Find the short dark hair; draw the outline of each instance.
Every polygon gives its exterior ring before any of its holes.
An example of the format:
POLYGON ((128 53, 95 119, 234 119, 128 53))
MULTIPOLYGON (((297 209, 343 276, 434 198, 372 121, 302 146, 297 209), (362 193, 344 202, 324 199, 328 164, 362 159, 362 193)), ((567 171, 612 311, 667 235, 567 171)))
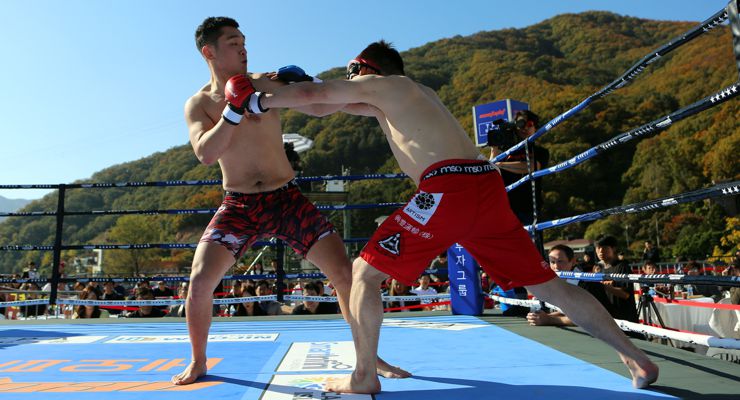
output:
POLYGON ((599 247, 609 247, 616 248, 618 244, 618 243, 616 238, 610 235, 600 236, 596 241, 596 246, 599 247))
POLYGON ((244 285, 243 287, 242 285, 243 291, 243 292, 248 294, 251 296, 255 296, 256 298, 256 291, 254 286, 248 285, 244 285))
POLYGON ((566 245, 562 244, 560 244, 553 246, 550 250, 550 251, 559 250, 565 253, 568 260, 572 260, 576 257, 575 256, 574 250, 570 247, 566 245))
POLYGON ((255 286, 258 287, 263 285, 267 286, 268 289, 272 288, 271 287, 270 283, 266 280, 262 279, 257 282, 255 286))
POLYGON ((317 294, 321 293, 322 291, 316 282, 308 282, 303 286, 304 294, 305 296, 305 291, 308 290, 312 290, 317 294))
POLYGON ((397 50, 393 48, 392 44, 381 39, 380 41, 371 43, 360 53, 359 57, 374 62, 380 69, 379 74, 384 76, 391 75, 405 75, 404 68, 404 64, 402 58, 397 50))
POLYGON ((223 27, 230 27, 239 28, 239 24, 234 19, 227 17, 207 17, 197 28, 195 34, 195 40, 198 51, 199 51, 206 45, 216 45, 221 33, 223 27))
POLYGON ((153 293, 150 289, 146 288, 140 288, 137 293, 136 298, 150 298, 148 297, 154 298, 154 294, 153 293))
POLYGON ((657 269, 657 264, 651 261, 645 261, 642 267, 643 268, 647 267, 648 266, 652 266, 652 267, 657 269))
POLYGON ((520 117, 524 117, 526 121, 531 121, 535 124, 534 125, 535 128, 539 128, 539 124, 540 120, 539 116, 535 113, 529 110, 519 110, 515 115, 515 120, 520 117))

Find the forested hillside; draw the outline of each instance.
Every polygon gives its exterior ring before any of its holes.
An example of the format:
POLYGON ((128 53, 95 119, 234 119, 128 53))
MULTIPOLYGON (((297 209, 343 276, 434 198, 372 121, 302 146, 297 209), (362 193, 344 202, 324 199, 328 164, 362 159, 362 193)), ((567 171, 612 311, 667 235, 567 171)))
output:
MULTIPOLYGON (((403 52, 407 75, 433 88, 472 137, 473 129, 471 110, 473 105, 508 98, 524 101, 546 121, 572 107, 620 75, 642 57, 696 24, 692 23, 644 20, 603 12, 561 15, 526 28, 485 32, 440 40, 403 52)), ((628 143, 572 169, 543 179, 546 220, 670 195, 740 178, 740 103, 737 99, 679 123, 654 137, 628 143)), ((690 104, 738 80, 738 72, 733 64, 730 30, 725 25, 706 34, 651 65, 635 82, 599 101, 543 137, 540 143, 549 149, 554 165, 614 136, 690 104)), ((590 224, 578 224, 545 232, 546 240, 562 237, 591 237, 610 232, 637 252, 645 239, 659 240, 665 256, 703 257, 709 254, 728 254, 739 242, 736 197, 721 207, 715 202, 700 202, 649 213, 613 217, 590 224)), ((339 114, 319 119, 291 111, 284 112, 284 132, 296 132, 315 140, 315 147, 303 156, 304 176, 338 174, 347 167, 352 174, 400 171, 375 120, 339 114)), ((194 242, 209 218, 205 216, 106 216, 102 217, 70 217, 65 220, 64 243, 89 243, 194 242)), ((134 209, 216 207, 221 197, 220 187, 206 187, 70 190, 65 198, 69 210, 134 209)), ((146 158, 100 171, 84 182, 108 182, 219 178, 218 168, 199 165, 188 144, 146 158)), ((4 245, 53 244, 54 218, 12 218, 0 224, 0 242, 4 245)), ((413 187, 408 180, 357 181, 350 184, 350 203, 392 202, 407 198, 413 187)), ((136 261, 122 252, 111 252, 110 268, 123 270, 134 264, 145 270, 163 260, 186 267, 193 251, 143 251, 136 261)), ((37 259, 48 265, 51 252, 0 252, 0 273, 16 272, 26 260, 37 259)), ((353 212, 351 231, 354 237, 368 237, 375 226, 373 219, 389 212, 388 208, 353 212)), ((56 196, 52 194, 25 207, 26 211, 56 209, 56 196)), ((343 70, 339 68, 319 74, 325 79, 342 77, 343 70)), ((343 221, 339 212, 331 218, 341 229, 343 221)), ((358 52, 367 44, 357 43, 358 52)))

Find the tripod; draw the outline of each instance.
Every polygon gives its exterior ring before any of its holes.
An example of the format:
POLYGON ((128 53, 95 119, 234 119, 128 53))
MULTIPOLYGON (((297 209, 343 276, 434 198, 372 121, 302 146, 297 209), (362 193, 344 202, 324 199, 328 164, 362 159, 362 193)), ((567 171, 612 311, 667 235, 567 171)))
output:
MULTIPOLYGON (((666 327, 654 301, 648 285, 641 285, 641 294, 637 306, 638 315, 643 319, 644 323, 650 326, 653 324, 652 315, 654 314, 661 328, 665 329, 666 327)), ((672 341, 668 339, 672 346, 673 345, 672 341)))

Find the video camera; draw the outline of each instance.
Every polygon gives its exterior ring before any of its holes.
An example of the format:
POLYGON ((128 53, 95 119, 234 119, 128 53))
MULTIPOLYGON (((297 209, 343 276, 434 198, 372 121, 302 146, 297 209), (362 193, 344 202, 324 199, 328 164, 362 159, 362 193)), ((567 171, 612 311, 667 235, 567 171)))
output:
POLYGON ((492 121, 487 133, 488 140, 487 143, 488 146, 496 147, 502 150, 508 149, 520 141, 520 139, 517 132, 525 126, 526 121, 519 119, 515 122, 507 121, 503 119, 499 119, 492 121))

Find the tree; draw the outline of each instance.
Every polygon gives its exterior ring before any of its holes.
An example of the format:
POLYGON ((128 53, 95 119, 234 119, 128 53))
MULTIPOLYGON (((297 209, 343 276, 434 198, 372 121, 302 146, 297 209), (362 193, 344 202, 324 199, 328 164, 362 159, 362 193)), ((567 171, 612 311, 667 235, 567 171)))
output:
MULTIPOLYGON (((113 228, 109 231, 108 238, 110 243, 121 244, 133 244, 154 243, 158 242, 162 233, 162 217, 156 216, 125 215, 119 218, 113 228)), ((162 259, 163 253, 160 249, 134 249, 130 250, 124 250, 108 251, 103 261, 105 262, 104 268, 105 272, 110 274, 117 273, 133 274, 137 276, 145 269, 155 266, 162 259)))

